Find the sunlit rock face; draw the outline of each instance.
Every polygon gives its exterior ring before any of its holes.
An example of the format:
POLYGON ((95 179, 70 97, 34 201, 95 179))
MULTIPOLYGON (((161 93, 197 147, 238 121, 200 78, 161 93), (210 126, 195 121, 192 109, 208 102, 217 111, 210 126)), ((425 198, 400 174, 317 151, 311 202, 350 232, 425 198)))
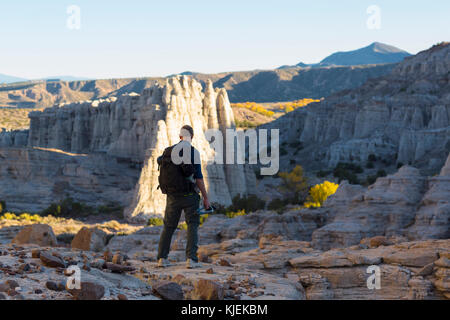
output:
MULTIPOLYGON (((166 147, 179 142, 179 130, 184 124, 192 125, 195 133, 193 145, 201 152, 203 171, 211 200, 224 205, 229 205, 233 196, 238 194, 245 195, 254 188, 255 182, 254 171, 243 165, 218 165, 213 163, 215 154, 204 134, 207 129, 218 129, 225 135, 225 129, 235 128, 234 118, 226 90, 214 88, 209 80, 204 89, 199 82, 184 76, 167 79, 164 85, 158 83, 139 94, 129 94, 114 98, 103 100, 56 105, 41 112, 30 112, 30 131, 21 133, 2 133, 0 141, 2 147, 23 146, 28 138, 28 148, 33 149, 58 150, 75 155, 85 155, 95 162, 93 155, 102 155, 108 159, 105 163, 114 159, 116 163, 126 164, 140 173, 131 202, 123 201, 127 208, 126 216, 131 219, 141 215, 144 219, 151 215, 162 215, 165 205, 165 196, 157 189, 159 172, 156 160, 166 147)), ((84 174, 87 182, 91 179, 95 171, 87 170, 84 174)), ((110 171, 120 167, 108 164, 111 168, 103 170, 110 171)), ((25 164, 29 158, 17 160, 25 164)), ((120 176, 121 171, 117 171, 115 175, 120 176)), ((118 199, 114 194, 111 200, 118 199)), ((48 159, 50 168, 52 159, 48 159)), ((121 188, 118 181, 117 190, 121 188)), ((101 167, 103 163, 95 163, 101 167)), ((55 163, 55 169, 60 164, 55 163)), ((58 178, 52 177, 52 181, 58 178)))
POLYGON ((281 143, 303 142, 304 148, 297 156, 305 167, 318 162, 322 166, 333 167, 340 162, 366 162, 370 153, 392 162, 409 164, 432 171, 442 167, 450 150, 450 86, 449 82, 450 60, 450 43, 444 43, 406 59, 395 67, 390 74, 382 78, 370 79, 360 88, 343 91, 327 98, 323 101, 296 110, 263 127, 280 128, 281 143))

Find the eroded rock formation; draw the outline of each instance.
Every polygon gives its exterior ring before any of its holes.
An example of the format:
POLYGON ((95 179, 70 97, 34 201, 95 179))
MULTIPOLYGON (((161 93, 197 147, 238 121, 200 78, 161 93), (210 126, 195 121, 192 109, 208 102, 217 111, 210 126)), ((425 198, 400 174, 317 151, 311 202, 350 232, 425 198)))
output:
MULTIPOLYGON (((16 133, 3 133, 0 137, 0 146, 11 147, 21 145, 28 134, 28 148, 14 150, 7 148, 1 151, 5 154, 0 165, 0 172, 5 179, 0 180, 6 184, 9 178, 19 180, 11 172, 23 177, 21 181, 28 185, 36 178, 41 180, 38 190, 43 194, 38 198, 43 202, 48 198, 58 199, 51 188, 55 182, 65 183, 66 192, 77 182, 77 178, 82 176, 86 185, 85 196, 81 197, 74 191, 72 197, 85 201, 94 190, 91 185, 97 179, 98 173, 97 166, 106 175, 119 177, 123 172, 119 169, 120 165, 129 167, 128 171, 138 172, 142 168, 134 193, 134 200, 129 202, 128 186, 123 196, 117 196, 117 192, 124 188, 120 181, 116 181, 115 192, 109 193, 111 200, 118 200, 127 207, 126 216, 131 219, 140 216, 159 215, 163 213, 165 198, 157 189, 159 172, 156 160, 165 148, 179 141, 179 131, 182 125, 189 124, 194 128, 195 135, 193 145, 200 151, 206 183, 211 199, 224 205, 229 205, 233 196, 238 194, 245 195, 255 185, 255 177, 253 171, 243 165, 217 165, 212 162, 215 154, 204 134, 207 129, 218 129, 223 132, 228 128, 234 128, 234 118, 226 91, 222 89, 214 89, 211 81, 207 81, 205 91, 199 82, 184 76, 167 79, 164 85, 157 83, 140 94, 130 94, 104 100, 56 105, 41 112, 31 112, 30 132, 16 133), (62 151, 64 157, 54 153, 55 160, 63 157, 60 162, 44 156, 42 152, 62 151), (43 162, 36 163, 30 162, 29 154, 38 156, 43 162), (91 161, 96 163, 91 163, 91 170, 85 167, 91 161), (47 180, 50 188, 45 188, 47 180)), ((8 202, 12 197, 10 188, 6 188, 0 192, 0 197, 8 202)), ((24 188, 13 192, 20 198, 22 190, 27 190, 27 197, 32 196, 35 191, 24 188)), ((99 181, 100 187, 109 185, 99 181)), ((129 186, 129 180, 124 185, 129 186)))
POLYGON ((330 218, 325 226, 316 230, 312 234, 312 242, 314 246, 323 249, 348 246, 356 244, 363 238, 380 235, 391 236, 403 236, 410 239, 450 239, 450 155, 445 165, 442 169, 440 175, 428 178, 420 175, 419 170, 406 166, 402 167, 396 174, 380 178, 371 186, 367 190, 358 186, 352 186, 346 183, 341 185, 335 195, 331 196, 329 200, 321 210, 328 212, 330 218))
POLYGON ((432 171, 442 166, 450 149, 450 88, 449 81, 450 59, 450 43, 443 43, 404 60, 396 66, 390 74, 381 78, 368 80, 363 86, 357 89, 343 91, 326 99, 322 102, 313 104, 295 111, 265 126, 280 129, 281 142, 303 142, 304 148, 296 157, 306 166, 314 164, 323 170, 323 166, 333 167, 340 162, 366 162, 370 153, 394 163, 413 164, 432 171))

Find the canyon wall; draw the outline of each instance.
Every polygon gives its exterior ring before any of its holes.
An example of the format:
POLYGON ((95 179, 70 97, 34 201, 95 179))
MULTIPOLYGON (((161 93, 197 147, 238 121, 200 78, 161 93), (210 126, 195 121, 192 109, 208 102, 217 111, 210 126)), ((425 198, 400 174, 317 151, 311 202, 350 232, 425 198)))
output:
POLYGON ((296 157, 306 166, 317 163, 319 167, 333 167, 340 162, 353 162, 365 163, 369 155, 373 154, 395 163, 411 164, 423 168, 438 170, 444 163, 450 148, 450 86, 449 82, 450 62, 450 43, 443 43, 404 60, 397 65, 390 74, 382 78, 368 80, 361 88, 343 91, 326 99, 322 102, 312 104, 304 108, 298 109, 263 127, 280 129, 281 143, 301 142, 305 148, 296 157))
POLYGON ((322 227, 312 232, 312 242, 315 247, 327 250, 331 248, 350 246, 358 243, 363 238, 382 235, 390 237, 395 236, 402 236, 411 240, 436 239, 450 239, 450 154, 439 175, 430 177, 425 177, 420 174, 418 169, 407 166, 402 167, 397 173, 377 179, 376 183, 366 188, 346 183, 342 183, 336 193, 325 204, 319 211, 328 217, 327 223, 322 227))
MULTIPOLYGON (((22 145, 28 133, 27 152, 39 152, 35 149, 51 152, 61 151, 67 156, 85 155, 95 162, 94 155, 100 155, 119 163, 125 163, 132 169, 141 170, 140 177, 136 185, 133 198, 126 211, 127 218, 135 220, 137 216, 146 218, 152 215, 161 215, 164 210, 165 196, 157 190, 159 174, 156 159, 165 148, 179 141, 179 129, 186 124, 192 125, 195 133, 193 144, 200 152, 205 180, 212 201, 225 205, 231 204, 231 198, 238 194, 246 195, 256 184, 254 173, 250 168, 240 165, 217 165, 212 162, 215 154, 205 137, 204 132, 210 128, 222 130, 235 127, 234 118, 226 90, 213 88, 212 82, 208 81, 204 90, 199 82, 184 76, 168 78, 164 86, 157 82, 140 94, 129 94, 102 100, 56 105, 41 112, 30 112, 30 132, 13 133, 9 132, 2 133, 0 140, 4 148, 22 145)), ((1 165, 6 178, 7 166, 6 161, 1 161, 1 165)), ((4 191, 0 191, 0 197, 9 202, 4 191)), ((19 193, 24 191, 14 190, 19 193)), ((51 163, 52 159, 46 159, 51 163)))

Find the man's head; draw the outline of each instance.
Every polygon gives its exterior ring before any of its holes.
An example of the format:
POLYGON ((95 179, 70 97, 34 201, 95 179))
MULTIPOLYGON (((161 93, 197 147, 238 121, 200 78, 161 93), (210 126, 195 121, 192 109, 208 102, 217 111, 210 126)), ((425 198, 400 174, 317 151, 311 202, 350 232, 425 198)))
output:
POLYGON ((190 141, 188 142, 192 141, 194 134, 193 128, 192 127, 188 125, 185 125, 181 128, 180 133, 180 138, 181 140, 190 141))

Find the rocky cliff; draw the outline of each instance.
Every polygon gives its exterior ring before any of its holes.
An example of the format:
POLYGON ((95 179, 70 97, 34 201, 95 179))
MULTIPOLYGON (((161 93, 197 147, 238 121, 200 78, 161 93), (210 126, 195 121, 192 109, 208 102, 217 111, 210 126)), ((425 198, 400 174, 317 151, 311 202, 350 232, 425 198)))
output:
MULTIPOLYGON (((157 190, 159 176, 156 159, 166 147, 179 141, 179 131, 182 125, 187 124, 191 125, 196 133, 193 144, 201 153, 204 174, 211 199, 225 205, 231 204, 232 197, 238 194, 246 195, 255 183, 254 172, 244 166, 220 165, 213 164, 214 152, 205 137, 204 131, 210 128, 223 130, 234 127, 234 119, 226 91, 222 89, 215 89, 209 80, 204 91, 200 83, 185 76, 169 78, 164 85, 157 83, 140 94, 129 94, 102 100, 56 105, 41 112, 30 112, 30 130, 22 132, 5 132, 0 135, 0 145, 5 148, 4 160, 0 162, 2 182, 7 183, 12 179, 14 183, 21 181, 27 184, 32 183, 34 176, 43 180, 34 192, 31 188, 14 189, 4 187, 0 192, 0 197, 8 202, 14 192, 16 199, 20 198, 23 191, 25 200, 45 189, 46 197, 39 197, 41 205, 54 196, 53 201, 61 197, 53 193, 50 185, 62 179, 71 186, 75 183, 66 172, 67 163, 80 163, 79 159, 89 159, 109 175, 120 176, 124 171, 118 171, 113 175, 114 168, 121 170, 119 166, 110 164, 112 162, 127 166, 130 170, 142 168, 136 188, 133 202, 121 201, 129 207, 126 212, 127 218, 152 214, 163 214, 165 197, 157 190), (63 154, 63 156, 55 155, 55 161, 47 156, 39 156, 42 152, 63 154), (27 149, 12 152, 11 147, 23 147, 28 136, 27 149), (30 162, 36 157, 43 162, 39 163, 30 162), (45 181, 49 181, 49 189, 44 188, 45 181), (37 169, 43 167, 48 167, 50 171, 37 169), (23 173, 28 172, 22 179, 17 180, 23 173), (18 171, 18 176, 10 175, 14 171, 18 171), (103 157, 107 160, 98 160, 103 157)), ((84 176, 87 186, 85 191, 92 191, 87 180, 97 181, 98 172, 87 169, 85 165, 84 176)), ((111 193, 111 201, 118 197, 111 193)), ((115 189, 120 192, 120 186, 115 189)))
POLYGON ((450 149, 450 87, 449 83, 450 61, 450 43, 442 43, 405 60, 396 66, 389 75, 382 78, 368 80, 363 86, 357 89, 343 91, 320 102, 295 111, 265 126, 272 128, 280 128, 281 142, 303 142, 304 148, 296 157, 306 166, 315 164, 319 167, 333 167, 340 162, 366 162, 371 153, 391 162, 410 164, 435 171, 442 166, 450 149))
POLYGON ((402 167, 396 174, 380 178, 371 186, 367 189, 345 183, 341 184, 338 190, 319 211, 323 210, 328 218, 326 225, 312 232, 312 242, 315 247, 325 249, 348 246, 356 244, 363 238, 377 236, 402 236, 406 238, 415 240, 430 239, 450 239, 450 155, 439 175, 427 178, 421 175, 418 169, 407 166, 402 167))

